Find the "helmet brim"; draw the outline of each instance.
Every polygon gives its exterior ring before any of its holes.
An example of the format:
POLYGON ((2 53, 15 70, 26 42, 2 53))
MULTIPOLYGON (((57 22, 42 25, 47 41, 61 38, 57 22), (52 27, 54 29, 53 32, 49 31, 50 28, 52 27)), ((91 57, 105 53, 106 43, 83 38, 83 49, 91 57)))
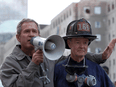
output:
POLYGON ((70 49, 67 43, 67 39, 75 38, 82 37, 89 39, 90 43, 88 44, 92 43, 90 42, 94 40, 98 37, 94 35, 72 35, 74 36, 66 35, 68 36, 64 36, 63 38, 65 42, 65 47, 66 49, 70 49))

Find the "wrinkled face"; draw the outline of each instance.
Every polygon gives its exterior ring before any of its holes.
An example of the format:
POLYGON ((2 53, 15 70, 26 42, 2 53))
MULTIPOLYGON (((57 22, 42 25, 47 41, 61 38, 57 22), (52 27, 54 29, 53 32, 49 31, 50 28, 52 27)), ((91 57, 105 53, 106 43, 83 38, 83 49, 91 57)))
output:
POLYGON ((74 57, 78 56, 79 57, 85 56, 87 52, 89 40, 86 38, 81 37, 77 38, 73 38, 69 40, 68 41, 68 45, 71 49, 71 55, 74 57))
POLYGON ((24 22, 21 27, 22 29, 20 35, 17 35, 17 39, 21 44, 21 48, 22 50, 29 49, 33 49, 34 47, 30 42, 31 38, 35 36, 38 36, 39 34, 37 25, 33 22, 24 22))

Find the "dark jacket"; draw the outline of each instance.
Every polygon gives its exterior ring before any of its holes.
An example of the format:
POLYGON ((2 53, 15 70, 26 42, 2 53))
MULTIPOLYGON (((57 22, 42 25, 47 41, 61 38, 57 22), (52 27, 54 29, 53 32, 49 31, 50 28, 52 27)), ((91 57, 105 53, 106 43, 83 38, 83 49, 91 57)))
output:
MULTIPOLYGON (((82 75, 87 76, 91 75, 95 77, 96 79, 97 84, 94 86, 91 87, 113 87, 113 85, 107 74, 105 72, 99 65, 91 61, 86 58, 85 57, 85 62, 88 67, 88 69, 87 67, 82 74, 81 71, 82 73, 82 68, 75 68, 75 70, 77 70, 76 76, 77 75, 78 77, 77 76, 77 80, 80 75, 81 77, 82 75)), ((66 79, 67 72, 66 71, 64 66, 62 65, 66 65, 68 60, 68 58, 64 60, 57 64, 56 64, 54 72, 54 87, 78 87, 78 83, 77 81, 73 82, 68 82, 66 79)), ((83 65, 82 62, 78 63, 75 61, 71 59, 69 62, 70 62, 70 65, 76 65, 78 66, 83 65)), ((81 87, 89 87, 88 85, 84 83, 81 87)))

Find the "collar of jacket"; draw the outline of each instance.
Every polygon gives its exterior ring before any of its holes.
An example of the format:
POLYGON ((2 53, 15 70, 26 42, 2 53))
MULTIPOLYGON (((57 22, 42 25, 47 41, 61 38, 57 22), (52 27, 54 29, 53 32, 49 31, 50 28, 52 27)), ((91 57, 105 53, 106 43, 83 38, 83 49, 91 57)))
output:
MULTIPOLYGON (((21 45, 16 45, 16 46, 13 51, 13 55, 18 59, 16 60, 21 60, 27 57, 28 59, 29 56, 24 53, 20 48, 21 45)), ((30 57, 29 59, 31 60, 30 57)))

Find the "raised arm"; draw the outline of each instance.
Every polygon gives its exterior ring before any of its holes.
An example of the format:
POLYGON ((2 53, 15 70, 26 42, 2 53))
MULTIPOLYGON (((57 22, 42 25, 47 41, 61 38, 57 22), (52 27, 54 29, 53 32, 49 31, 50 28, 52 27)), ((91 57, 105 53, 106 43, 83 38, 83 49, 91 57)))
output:
POLYGON ((104 51, 102 55, 102 59, 105 60, 109 58, 114 48, 116 42, 116 38, 112 40, 109 44, 104 51))
POLYGON ((110 56, 114 48, 116 42, 116 38, 112 40, 103 52, 98 54, 92 53, 87 53, 86 57, 90 60, 99 64, 104 63, 110 56))

